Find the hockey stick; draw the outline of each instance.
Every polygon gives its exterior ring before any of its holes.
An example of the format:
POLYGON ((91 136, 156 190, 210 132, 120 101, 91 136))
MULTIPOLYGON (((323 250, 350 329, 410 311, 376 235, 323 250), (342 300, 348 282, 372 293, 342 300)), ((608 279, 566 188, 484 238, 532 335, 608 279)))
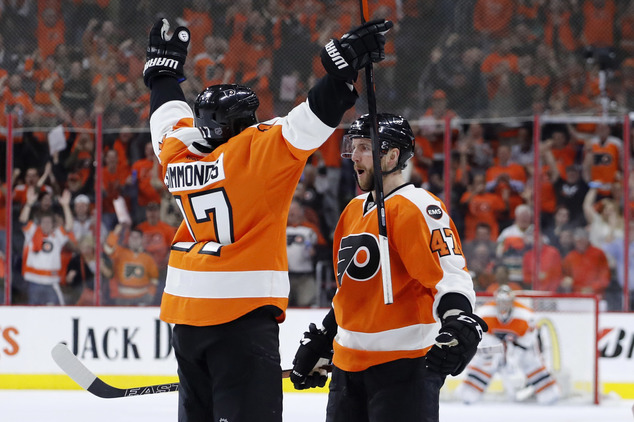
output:
MULTIPOLYGON (((144 386, 123 389, 115 387, 106 383, 88 369, 68 348, 64 343, 59 343, 53 347, 51 352, 53 359, 62 370, 81 387, 91 393, 101 398, 115 398, 136 396, 172 392, 176 392, 179 388, 180 383, 169 383, 144 386)), ((282 379, 290 377, 291 369, 282 370, 282 379)), ((320 368, 328 372, 332 371, 332 365, 325 365, 320 368)))
MULTIPOLYGON (((365 68, 366 87, 368 107, 368 112, 371 120, 370 135, 372 141, 374 178, 378 224, 380 259, 382 271, 382 277, 384 300, 385 305, 393 303, 393 297, 390 262, 386 223, 386 219, 380 152, 380 145, 378 137, 378 128, 373 66, 371 61, 365 68)), ((360 0, 361 18, 363 24, 369 20, 369 12, 367 0, 360 0)))
POLYGON ((51 352, 53 359, 60 368, 72 379, 79 385, 90 393, 102 398, 114 398, 173 392, 178 391, 179 383, 170 383, 122 389, 110 385, 106 383, 89 370, 62 342, 53 347, 51 352))

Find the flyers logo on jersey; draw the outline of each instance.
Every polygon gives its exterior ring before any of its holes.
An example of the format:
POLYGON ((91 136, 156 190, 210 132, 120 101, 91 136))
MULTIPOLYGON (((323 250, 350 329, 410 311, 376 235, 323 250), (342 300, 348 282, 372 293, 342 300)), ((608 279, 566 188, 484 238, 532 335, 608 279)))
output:
POLYGON ((182 163, 172 163, 168 164, 164 182, 170 192, 190 190, 203 188, 211 184, 225 179, 224 167, 223 162, 224 153, 215 161, 211 162, 201 161, 182 163))
POLYGON ((355 234, 342 238, 338 252, 337 273, 337 280, 339 285, 341 285, 344 273, 350 278, 357 281, 367 281, 374 277, 379 270, 380 266, 380 255, 378 239, 374 235, 366 233, 355 234))

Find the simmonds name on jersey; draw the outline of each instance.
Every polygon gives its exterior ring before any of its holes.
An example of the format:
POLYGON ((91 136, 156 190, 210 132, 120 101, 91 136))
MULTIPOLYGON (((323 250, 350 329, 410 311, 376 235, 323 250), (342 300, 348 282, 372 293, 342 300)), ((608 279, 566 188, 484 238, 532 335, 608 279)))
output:
POLYGON ((164 182, 170 192, 182 191, 203 188, 211 184, 225 179, 225 175, 223 163, 224 152, 216 161, 210 162, 201 161, 181 163, 168 163, 164 182))

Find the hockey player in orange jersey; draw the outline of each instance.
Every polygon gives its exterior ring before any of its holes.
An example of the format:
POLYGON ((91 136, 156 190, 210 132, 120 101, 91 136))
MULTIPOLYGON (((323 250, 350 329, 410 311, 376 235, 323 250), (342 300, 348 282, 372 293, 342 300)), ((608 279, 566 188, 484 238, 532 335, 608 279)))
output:
POLYGON ((545 366, 539 348, 534 314, 533 310, 514 299, 513 291, 506 285, 501 285, 495 293, 495 299, 479 308, 478 312, 490 327, 483 341, 488 347, 502 343, 504 352, 500 353, 477 353, 467 369, 466 378, 456 392, 467 405, 480 400, 490 384, 493 377, 496 373, 500 374, 507 397, 514 401, 523 401, 533 396, 539 404, 553 404, 560 398, 560 388, 545 366))
POLYGON ((161 20, 151 28, 144 75, 145 84, 151 88, 150 126, 154 150, 163 168, 165 182, 185 218, 172 244, 160 314, 161 320, 174 324, 173 341, 180 379, 179 402, 179 421, 210 420, 280 422, 282 415, 282 391, 278 323, 284 320, 289 291, 286 245, 287 215, 292 197, 307 160, 331 135, 347 110, 355 104, 358 95, 353 85, 359 70, 369 63, 384 60, 385 33, 392 27, 391 21, 373 20, 345 34, 341 40, 332 40, 320 52, 326 73, 308 93, 308 99, 291 110, 287 116, 258 123, 255 113, 260 101, 251 89, 240 85, 217 85, 206 88, 197 98, 192 112, 179 85, 185 78, 183 71, 190 35, 188 28, 178 27, 170 38, 168 20, 161 20))
POLYGON ((378 135, 381 146, 381 158, 393 291, 393 304, 384 305, 380 263, 370 131, 371 119, 367 114, 354 121, 344 138, 341 156, 352 159, 358 185, 366 193, 353 199, 343 211, 334 234, 334 267, 338 286, 331 309, 319 329, 314 323, 310 325, 296 354, 291 379, 298 390, 325 384, 326 378, 319 372, 323 361, 332 355, 333 370, 327 409, 327 422, 408 421, 439 421, 439 392, 447 374, 457 375, 464 369, 475 353, 487 324, 471 312, 475 302, 473 283, 467 270, 457 230, 442 201, 427 191, 405 183, 402 171, 413 154, 414 136, 408 122, 400 116, 382 113, 378 115, 378 135))

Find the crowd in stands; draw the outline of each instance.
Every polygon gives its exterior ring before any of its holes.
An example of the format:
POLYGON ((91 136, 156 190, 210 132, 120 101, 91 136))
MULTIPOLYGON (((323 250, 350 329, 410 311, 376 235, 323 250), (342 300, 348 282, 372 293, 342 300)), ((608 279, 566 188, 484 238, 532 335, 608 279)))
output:
MULTIPOLYGON (((259 120, 284 114, 305 97, 314 80, 324 74, 317 53, 330 34, 341 35, 359 22, 357 0, 208 0, 126 2, 114 0, 6 0, 0 3, 0 128, 6 128, 11 115, 13 130, 13 170, 10 187, 6 186, 6 130, 0 131, 1 226, 6 226, 4 206, 8 188, 12 189, 13 233, 11 262, 0 259, 2 273, 12 271, 12 303, 93 304, 96 270, 100 270, 101 304, 158 304, 171 237, 181 221, 179 210, 163 185, 148 133, 149 93, 141 79, 148 30, 159 16, 188 27, 192 35, 183 88, 190 103, 205 86, 218 83, 242 83, 254 89, 260 99, 259 120), (101 226, 96 228, 95 158, 101 159, 101 226), (103 150, 96 151, 96 116, 103 117, 103 150), (53 248, 55 263, 38 256, 43 248, 53 248), (102 256, 95 255, 96 239, 101 241, 102 256), (41 292, 41 285, 60 287, 41 292)), ((517 116, 620 113, 634 108, 634 0, 369 0, 370 11, 395 22, 386 46, 387 59, 375 67, 378 108, 408 117, 416 133, 416 154, 407 175, 410 181, 446 198, 462 237, 467 261, 479 291, 507 282, 539 290, 600 293, 618 310, 618 287, 623 284, 624 205, 633 199, 622 193, 623 175, 623 131, 619 124, 553 124, 544 126, 539 147, 540 185, 533 186, 534 158, 532 126, 519 118, 514 124, 487 123, 473 119, 517 116), (534 251, 534 196, 539 188, 540 248, 534 251), (470 119, 451 126, 451 157, 444 157, 445 119, 470 119), (444 192, 444 159, 451 159, 452 191, 444 192)), ((331 235, 343 205, 358 192, 349 164, 338 155, 342 129, 338 129, 308 164, 297 190, 288 228, 289 263, 293 284, 311 286, 291 297, 293 306, 324 304, 314 281, 316 264, 330 261, 331 235)), ((363 97, 344 119, 348 123, 365 111, 363 97)), ((6 252, 5 236, 0 233, 0 249, 6 252)), ((327 276, 325 290, 333 287, 327 276)))

